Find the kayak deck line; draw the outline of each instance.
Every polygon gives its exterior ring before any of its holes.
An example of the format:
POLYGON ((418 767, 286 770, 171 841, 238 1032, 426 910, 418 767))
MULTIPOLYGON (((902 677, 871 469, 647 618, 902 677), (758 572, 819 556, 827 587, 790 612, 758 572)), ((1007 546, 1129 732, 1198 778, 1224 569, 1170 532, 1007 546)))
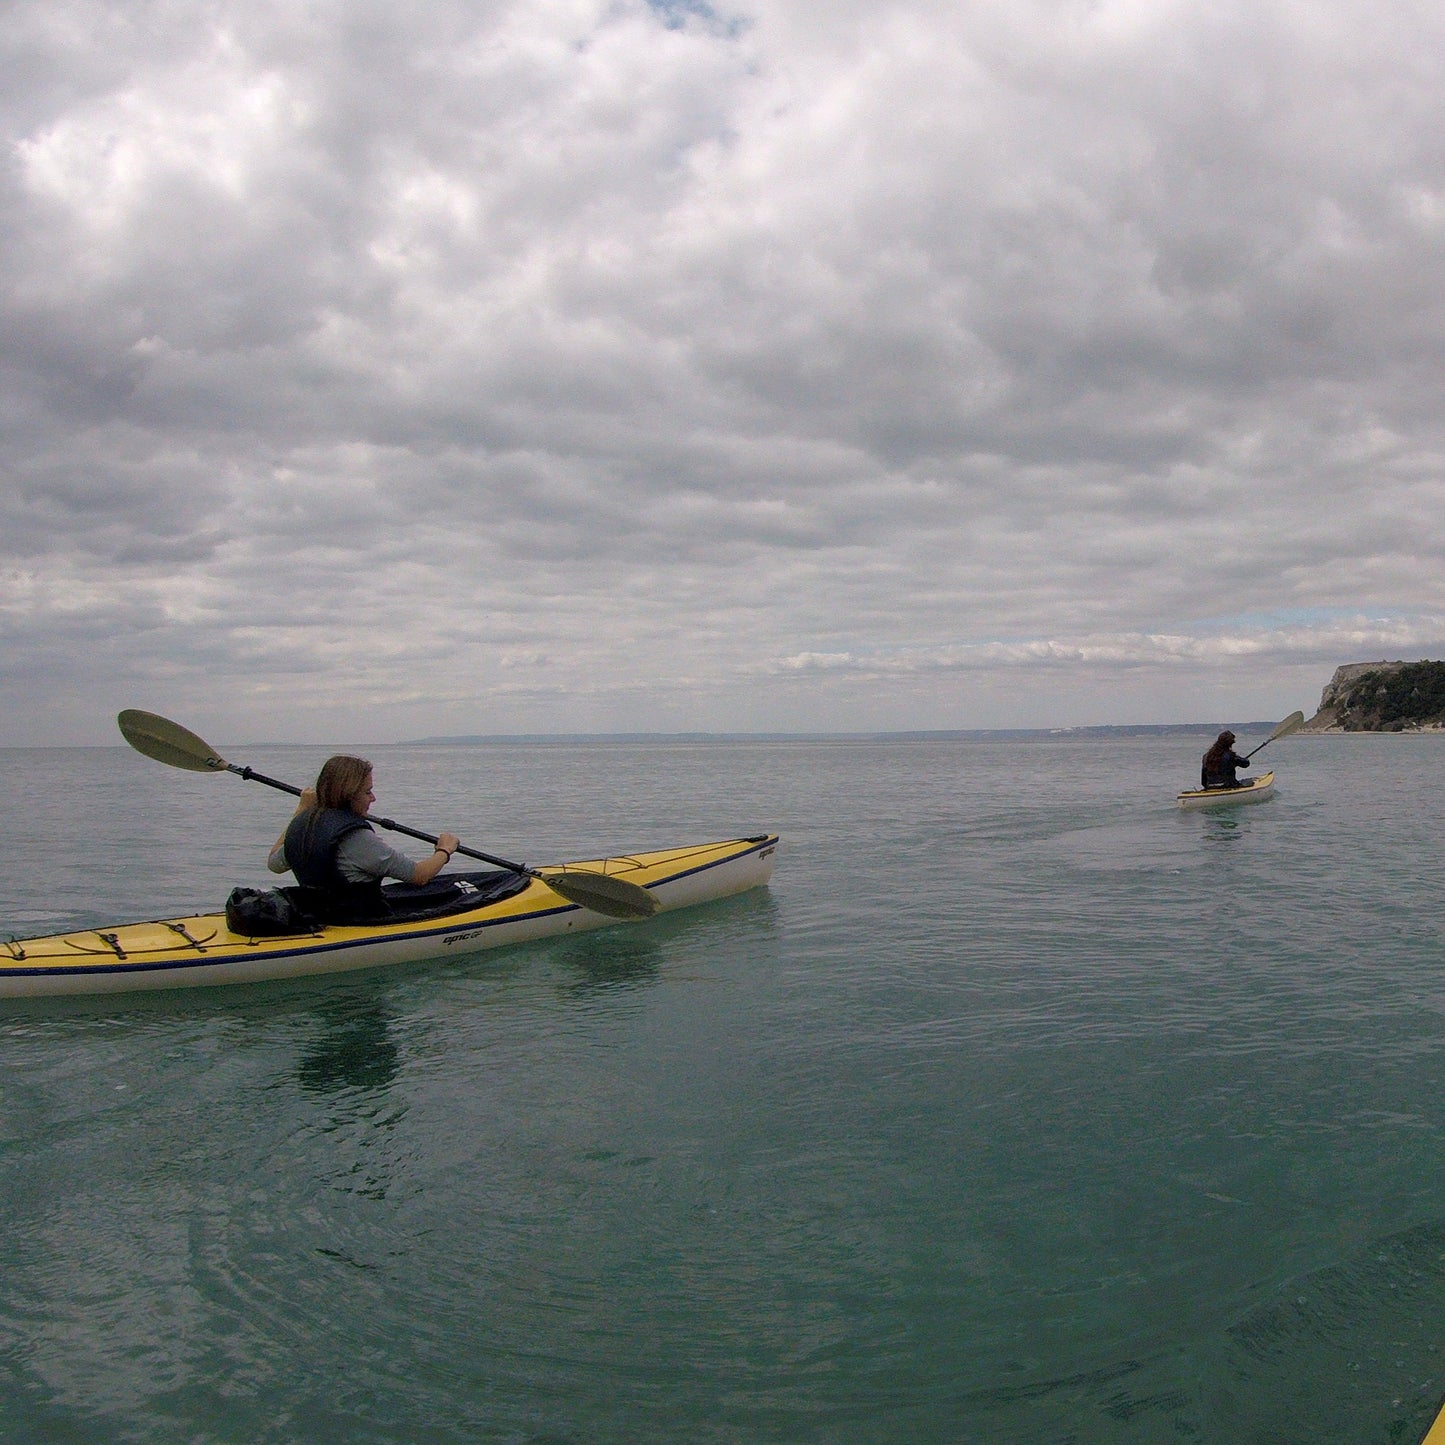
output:
MULTIPOLYGON (((386 943, 401 940, 423 939, 455 932, 460 923, 471 929, 496 926, 509 922, 541 919, 581 909, 576 904, 564 903, 559 906, 538 909, 504 918, 475 918, 465 913, 453 914, 433 928, 383 930, 384 925, 348 925, 318 926, 275 935, 234 934, 228 948, 266 949, 272 956, 280 957, 354 947, 358 943, 386 943), (327 931, 343 931, 365 935, 359 939, 352 937, 327 940, 327 931), (298 948, 285 949, 277 946, 284 943, 303 944, 298 948)), ((114 942, 109 949, 83 947, 71 936, 59 936, 53 941, 91 957, 127 957, 114 942)), ((188 945, 178 943, 144 948, 146 954, 190 953, 188 945)), ((133 968, 196 966, 169 958, 157 963, 129 964, 133 968)), ((113 972, 113 964, 89 965, 77 963, 62 966, 67 974, 98 967, 113 972)), ((126 926, 134 929, 146 927, 172 928, 173 920, 151 920, 126 926)), ((64 956, 33 949, 21 955, 30 960, 64 956)), ((0 964, 0 978, 12 973, 57 971, 52 969, 14 970, 0 964)), ((28 941, 47 944, 53 940, 42 938, 28 941)), ((90 930, 99 938, 115 937, 90 930)), ((216 962, 196 959, 196 964, 216 962)))
MULTIPOLYGON (((618 924, 618 920, 557 896, 543 877, 531 877, 517 891, 445 912, 368 924, 309 925, 284 933, 257 936, 231 930, 223 914, 197 914, 31 938, 9 938, 0 954, 0 998, 223 984, 298 977, 431 959, 618 924)), ((769 882, 778 836, 761 834, 559 867, 627 876, 652 893, 663 912, 726 897, 769 882)))
MULTIPOLYGON (((94 935, 107 944, 108 948, 95 948, 87 947, 75 939, 86 935, 62 935, 59 940, 64 946, 90 957, 104 957, 117 956, 123 960, 126 956, 115 934, 96 931, 94 935)), ((192 951, 205 952, 205 946, 192 938, 185 943, 168 944, 163 947, 147 948, 145 952, 156 953, 167 951, 179 953, 192 951)), ((182 932, 185 926, 171 920, 151 920, 142 925, 128 925, 133 928, 139 926, 154 926, 182 932)), ((55 956, 33 951, 27 954, 22 948, 19 958, 55 956)), ((45 942, 50 940, 40 939, 31 942, 45 942)), ((216 935, 214 930, 209 937, 213 939, 216 935)))
POLYGON ((194 938, 182 923, 167 920, 165 926, 178 934, 199 951, 204 952, 206 944, 216 937, 215 929, 203 940, 194 938))

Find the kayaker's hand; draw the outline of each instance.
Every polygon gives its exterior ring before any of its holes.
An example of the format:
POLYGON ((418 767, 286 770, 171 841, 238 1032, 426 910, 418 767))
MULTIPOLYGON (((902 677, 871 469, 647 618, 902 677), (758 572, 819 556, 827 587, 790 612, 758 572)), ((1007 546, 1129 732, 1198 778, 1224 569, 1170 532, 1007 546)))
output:
POLYGON ((297 812, 309 811, 317 806, 317 796, 314 787, 307 787, 301 791, 298 802, 297 812))
POLYGON ((415 863, 410 881, 417 885, 424 885, 432 881, 450 861, 451 855, 459 845, 459 841, 455 834, 443 833, 438 835, 436 848, 430 856, 415 863))

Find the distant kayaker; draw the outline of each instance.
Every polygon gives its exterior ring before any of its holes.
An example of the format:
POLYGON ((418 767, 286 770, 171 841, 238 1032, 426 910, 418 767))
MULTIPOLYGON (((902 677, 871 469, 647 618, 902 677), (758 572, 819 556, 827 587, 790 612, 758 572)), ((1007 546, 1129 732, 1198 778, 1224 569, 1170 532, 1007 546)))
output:
POLYGON ((1201 787, 1206 788, 1237 788, 1245 785, 1236 778, 1236 769, 1250 767, 1250 760, 1234 752, 1235 733, 1226 729, 1220 733, 1212 746, 1204 755, 1201 768, 1201 787))
POLYGON ((429 882, 447 865, 460 842, 454 834, 442 833, 432 855, 417 862, 385 843, 365 817, 375 800, 372 763, 351 755, 334 755, 323 765, 314 787, 303 790, 296 813, 271 850, 267 867, 274 873, 293 872, 299 883, 326 896, 317 900, 325 914, 333 920, 372 916, 387 911, 380 885, 385 877, 418 886, 429 882))

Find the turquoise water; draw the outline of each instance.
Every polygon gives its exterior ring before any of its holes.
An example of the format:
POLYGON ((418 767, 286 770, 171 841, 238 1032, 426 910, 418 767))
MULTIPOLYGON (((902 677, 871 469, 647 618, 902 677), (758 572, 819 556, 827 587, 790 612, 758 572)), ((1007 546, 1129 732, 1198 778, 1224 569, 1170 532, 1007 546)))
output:
MULTIPOLYGON (((1438 841, 1445 826, 1445 738, 1287 738, 1259 758, 1279 771, 1275 800, 1231 813, 1179 813, 1171 794, 1194 779, 1200 746, 1189 740, 511 745, 376 749, 378 811, 530 863, 776 829, 784 838, 772 889, 637 926, 412 969, 277 986, 0 1005, 0 1439, 23 1441, 540 1441, 1341 1442, 1418 1442, 1445 1390, 1445 1043, 1438 841)), ((0 788, 12 862, 0 891, 0 937, 218 906, 234 882, 269 883, 262 859, 292 803, 253 783, 173 772, 121 749, 0 752, 0 788)), ((272 776, 307 782, 325 750, 229 749, 272 776)))

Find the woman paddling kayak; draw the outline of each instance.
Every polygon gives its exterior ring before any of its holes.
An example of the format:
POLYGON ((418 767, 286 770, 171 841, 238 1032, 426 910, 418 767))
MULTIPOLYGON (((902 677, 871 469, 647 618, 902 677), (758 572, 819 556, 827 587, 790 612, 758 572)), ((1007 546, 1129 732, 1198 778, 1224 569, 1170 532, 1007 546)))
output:
POLYGON ((1250 766, 1250 760, 1235 753, 1232 746, 1235 741, 1235 735, 1232 731, 1226 730, 1221 732, 1215 742, 1203 757, 1201 767, 1201 787, 1205 789, 1224 788, 1237 788, 1244 785, 1236 778, 1236 769, 1250 766))
POLYGON ((386 907, 381 884, 386 877, 418 886, 430 882, 450 861, 460 842, 455 834, 441 833, 431 856, 416 862, 384 842, 365 818, 375 800, 372 763, 350 755, 334 755, 323 765, 314 788, 303 789, 296 814, 273 846, 267 861, 272 873, 293 872, 299 883, 313 892, 306 900, 309 908, 333 922, 385 915, 386 907))

